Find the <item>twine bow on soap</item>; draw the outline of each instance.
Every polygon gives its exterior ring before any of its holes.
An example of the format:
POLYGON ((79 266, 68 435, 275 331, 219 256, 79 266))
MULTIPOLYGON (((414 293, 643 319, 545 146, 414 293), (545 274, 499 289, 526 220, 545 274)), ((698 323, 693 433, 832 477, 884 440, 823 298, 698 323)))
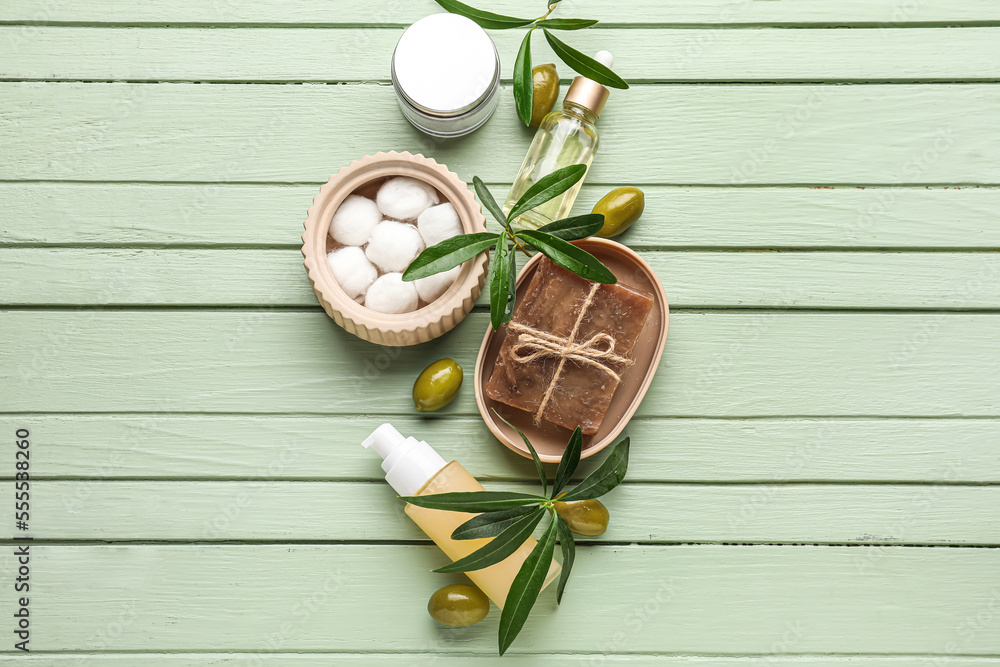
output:
POLYGON ((558 357, 560 361, 535 414, 534 421, 538 423, 548 403, 567 360, 571 360, 592 366, 605 372, 616 382, 620 382, 621 376, 607 364, 616 363, 626 367, 631 366, 634 362, 630 359, 614 353, 616 341, 611 335, 601 332, 581 342, 575 342, 575 337, 600 285, 594 282, 582 306, 572 329, 568 337, 562 337, 515 322, 508 324, 508 334, 517 334, 517 338, 511 347, 509 354, 512 361, 523 364, 545 357, 558 357))
POLYGON ((515 362, 526 364, 539 358, 552 356, 575 361, 593 366, 604 371, 616 381, 621 379, 618 373, 603 362, 608 361, 627 366, 633 364, 631 360, 614 353, 615 339, 607 333, 599 333, 583 342, 577 342, 515 323, 508 326, 508 330, 520 334, 510 350, 510 358, 515 362))

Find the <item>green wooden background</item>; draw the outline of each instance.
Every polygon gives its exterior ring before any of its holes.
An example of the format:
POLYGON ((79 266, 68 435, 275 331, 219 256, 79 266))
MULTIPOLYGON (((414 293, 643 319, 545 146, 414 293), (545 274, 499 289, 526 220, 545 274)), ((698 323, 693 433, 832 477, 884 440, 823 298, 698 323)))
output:
MULTIPOLYGON (((497 444, 478 418, 470 387, 443 413, 418 418, 407 403, 414 374, 430 360, 451 355, 470 368, 489 316, 482 306, 446 338, 397 351, 360 342, 337 328, 315 304, 297 250, 305 212, 320 184, 349 160, 381 150, 421 151, 504 194, 531 137, 516 121, 508 88, 488 126, 468 138, 441 144, 417 133, 401 118, 387 80, 389 52, 405 25, 437 8, 431 1, 3 0, 0 4, 0 384, 0 485, 13 515, 14 431, 30 428, 32 476, 31 655, 13 651, 14 518, 0 522, 0 664, 182 667, 274 665, 278 667, 611 665, 985 667, 1000 666, 1000 7, 994 0, 635 0, 629 4, 565 0, 559 13, 603 19, 599 27, 565 37, 583 50, 611 49, 632 90, 615 91, 602 122, 603 145, 576 211, 585 211, 613 185, 641 185, 648 211, 623 240, 647 256, 666 287, 674 313, 659 376, 628 430, 635 446, 629 480, 606 499, 614 520, 606 536, 584 543, 562 608, 547 591, 508 658, 494 658, 497 612, 472 629, 441 629, 423 611, 429 593, 452 578, 427 573, 444 558, 406 518, 359 440, 385 419, 430 442, 496 488, 530 488, 533 467, 497 444)), ((501 0, 490 8, 519 15, 539 11, 541 1, 501 0)), ((493 33, 508 73, 519 34, 493 33)), ((539 38, 535 62, 553 60, 539 38)))

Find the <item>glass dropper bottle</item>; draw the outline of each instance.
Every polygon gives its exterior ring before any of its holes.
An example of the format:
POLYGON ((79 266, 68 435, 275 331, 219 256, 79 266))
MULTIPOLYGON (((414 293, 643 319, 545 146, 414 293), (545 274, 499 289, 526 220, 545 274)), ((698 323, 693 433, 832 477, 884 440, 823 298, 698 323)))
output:
MULTIPOLYGON (((577 164, 591 165, 599 144, 599 135, 596 122, 609 96, 608 88, 583 76, 577 76, 573 81, 564 99, 562 108, 550 112, 541 122, 505 202, 504 211, 508 213, 524 192, 540 179, 558 169, 577 164)), ((520 228, 535 229, 551 222, 568 216, 583 183, 583 178, 563 194, 516 218, 513 224, 520 228)), ((613 55, 607 51, 599 51, 594 59, 610 68, 613 64, 613 55)))

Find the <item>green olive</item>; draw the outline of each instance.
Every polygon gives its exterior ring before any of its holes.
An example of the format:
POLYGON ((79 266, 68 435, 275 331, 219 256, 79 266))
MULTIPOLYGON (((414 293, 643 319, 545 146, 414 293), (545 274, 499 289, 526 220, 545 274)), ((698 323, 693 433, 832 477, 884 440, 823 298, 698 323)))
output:
POLYGON ((572 532, 586 536, 598 536, 604 533, 607 529, 610 517, 608 509, 598 500, 594 499, 564 502, 558 501, 554 503, 554 508, 567 524, 572 532))
POLYGON ((472 585, 454 584, 442 587, 429 598, 427 609, 432 618, 443 625, 457 627, 463 627, 475 624, 484 619, 489 612, 490 604, 486 595, 477 587, 472 585))
POLYGON ((617 188, 605 195, 594 207, 592 212, 596 214, 602 214, 606 217, 603 227, 597 232, 597 236, 608 238, 614 237, 626 231, 641 215, 644 209, 644 192, 636 187, 627 186, 617 188))
POLYGON ((559 78, 554 64, 545 64, 536 66, 532 70, 532 82, 533 86, 532 107, 530 126, 538 127, 542 120, 553 108, 559 94, 559 78))
POLYGON ((416 409, 420 411, 434 411, 446 406, 454 399, 463 381, 463 369, 456 361, 450 358, 446 358, 434 362, 422 371, 414 383, 412 395, 416 409))

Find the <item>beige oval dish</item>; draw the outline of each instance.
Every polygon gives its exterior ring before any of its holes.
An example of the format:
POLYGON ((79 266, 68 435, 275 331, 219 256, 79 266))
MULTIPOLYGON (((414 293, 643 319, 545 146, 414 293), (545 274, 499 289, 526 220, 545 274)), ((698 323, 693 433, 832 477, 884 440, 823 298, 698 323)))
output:
POLYGON ((459 216, 464 233, 485 232, 485 220, 479 204, 465 182, 443 165, 421 155, 393 151, 364 157, 342 168, 323 185, 308 212, 303 237, 302 251, 309 279, 320 303, 331 318, 348 332, 373 343, 390 346, 404 346, 422 343, 437 337, 455 327, 471 310, 481 293, 485 281, 487 257, 485 252, 464 264, 456 281, 435 301, 415 311, 401 314, 385 314, 365 308, 347 295, 334 278, 326 261, 329 227, 334 213, 347 196, 389 177, 408 176, 429 184, 451 202, 459 216))
MULTIPOLYGON (((649 292, 653 295, 654 303, 633 350, 634 365, 624 374, 612 400, 600 430, 594 435, 584 436, 582 458, 591 456, 609 445, 619 435, 636 411, 652 381, 660 361, 668 333, 669 309, 664 288, 650 266, 632 250, 614 241, 592 237, 574 243, 599 258, 614 273, 621 283, 649 292)), ((506 333, 506 325, 495 331, 488 327, 479 352, 475 372, 475 395, 479 411, 487 426, 506 447, 528 458, 530 453, 516 432, 495 416, 494 409, 522 431, 532 443, 543 462, 558 462, 571 433, 568 429, 546 423, 535 425, 531 414, 492 400, 485 395, 484 387, 492 372, 506 333)), ((527 263, 517 277, 517 297, 521 298, 542 255, 538 254, 527 263)))

